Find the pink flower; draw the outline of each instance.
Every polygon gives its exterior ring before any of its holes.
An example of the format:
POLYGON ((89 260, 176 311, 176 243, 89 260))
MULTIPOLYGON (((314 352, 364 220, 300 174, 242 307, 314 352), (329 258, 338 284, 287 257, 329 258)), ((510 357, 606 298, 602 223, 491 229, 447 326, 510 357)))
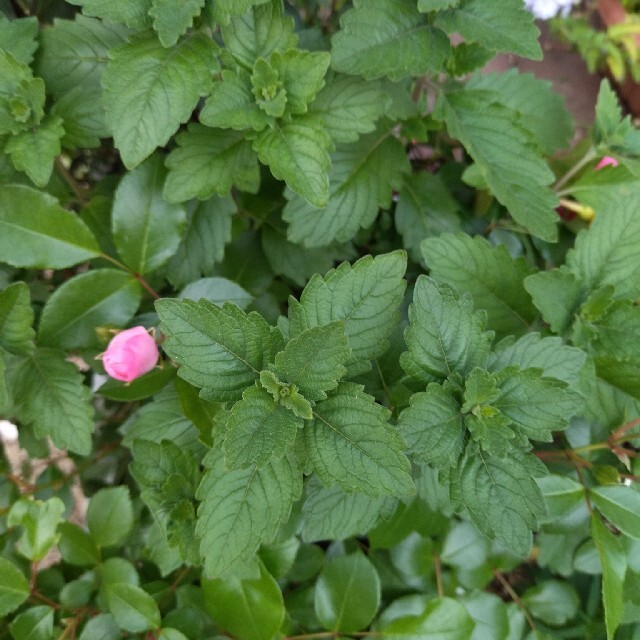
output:
POLYGON ((110 342, 102 357, 104 367, 108 375, 115 379, 126 382, 130 382, 135 379, 152 370, 156 364, 159 356, 158 348, 154 340, 143 326, 138 326, 118 333, 110 342))
POLYGON ((604 156, 600 161, 594 168, 595 171, 599 170, 607 166, 618 167, 619 163, 616 159, 610 156, 604 156))

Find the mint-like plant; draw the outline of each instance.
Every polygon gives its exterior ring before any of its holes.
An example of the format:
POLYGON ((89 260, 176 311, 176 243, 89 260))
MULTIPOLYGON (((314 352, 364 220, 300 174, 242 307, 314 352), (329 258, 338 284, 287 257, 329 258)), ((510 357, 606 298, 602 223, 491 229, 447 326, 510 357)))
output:
POLYGON ((574 133, 571 117, 549 83, 519 71, 485 74, 480 70, 499 51, 539 60, 538 30, 522 0, 53 0, 0 2, 0 434, 0 639, 295 640, 322 638, 509 640, 580 637, 631 640, 639 634, 638 596, 640 368, 640 136, 607 81, 602 82, 589 138, 567 152, 574 133))

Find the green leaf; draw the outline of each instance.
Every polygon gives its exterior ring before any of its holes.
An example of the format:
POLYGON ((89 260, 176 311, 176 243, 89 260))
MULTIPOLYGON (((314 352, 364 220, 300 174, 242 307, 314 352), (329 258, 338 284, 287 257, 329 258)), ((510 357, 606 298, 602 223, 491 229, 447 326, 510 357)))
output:
POLYGON ((533 14, 527 11, 520 0, 505 0, 498 5, 484 0, 461 0, 455 8, 438 13, 434 23, 449 33, 458 33, 464 40, 478 43, 494 51, 511 52, 524 57, 538 60, 542 59, 542 52, 538 43, 539 31, 535 26, 533 14))
POLYGON ((108 123, 114 134, 114 140, 126 166, 131 169, 148 157, 156 147, 165 145, 181 124, 189 119, 200 97, 208 95, 212 85, 211 74, 217 70, 216 47, 212 40, 203 34, 197 34, 185 39, 170 49, 165 49, 151 34, 143 34, 110 52, 111 59, 103 75, 104 102, 108 123))
POLYGON ((259 167, 256 155, 242 133, 219 129, 214 129, 196 124, 190 124, 187 132, 179 134, 176 138, 178 145, 167 158, 166 163, 169 170, 164 188, 164 196, 170 202, 182 202, 195 197, 204 200, 215 194, 226 196, 234 186, 243 191, 254 193, 258 190, 260 182, 259 167))
POLYGON ((24 530, 16 545, 19 552, 34 563, 42 560, 56 543, 59 537, 57 527, 61 522, 65 507, 64 503, 57 497, 53 497, 46 501, 23 499, 14 502, 7 517, 7 523, 8 527, 21 526, 24 530))
POLYGON ((251 77, 245 70, 239 69, 235 71, 223 70, 221 74, 221 79, 213 83, 212 89, 200 114, 200 122, 206 126, 227 129, 241 130, 250 129, 257 131, 263 130, 273 119, 259 108, 252 91, 251 77))
POLYGON ((355 142, 361 134, 369 133, 375 129, 375 123, 385 112, 390 100, 381 81, 367 81, 349 76, 338 74, 330 74, 324 87, 318 94, 309 108, 310 113, 320 117, 324 124, 325 129, 335 143, 355 142))
POLYGON ((300 497, 302 489, 302 476, 296 460, 291 455, 272 460, 262 469, 257 469, 253 466, 239 470, 227 470, 220 455, 212 449, 205 461, 206 472, 196 496, 201 502, 198 514, 196 533, 201 539, 200 551, 204 562, 205 575, 209 577, 220 576, 240 561, 247 560, 257 551, 259 544, 272 541, 280 523, 288 519, 293 502, 300 497))
POLYGON ((282 593, 278 584, 261 563, 255 572, 247 575, 241 570, 228 573, 221 579, 202 579, 202 588, 206 610, 217 625, 242 640, 270 640, 277 635, 285 616, 285 609, 282 593))
POLYGON ((560 379, 570 385, 578 385, 580 373, 587 360, 587 355, 583 350, 563 344, 562 339, 555 337, 542 337, 537 333, 529 333, 516 341, 508 338, 497 344, 491 357, 489 369, 497 372, 515 364, 521 369, 528 369, 533 368, 540 369, 545 377, 560 379))
POLYGON ((132 270, 139 274, 145 274, 153 271, 164 265, 176 252, 180 242, 180 237, 186 223, 186 212, 183 206, 176 204, 168 204, 161 195, 166 173, 160 156, 156 155, 123 177, 115 193, 112 215, 112 224, 115 244, 122 259, 132 270))
POLYGON ((115 583, 107 586, 106 593, 109 610, 119 627, 126 631, 136 633, 154 629, 160 626, 161 622, 160 612, 155 601, 151 596, 138 586, 124 583, 115 583))
POLYGON ((15 640, 49 640, 53 637, 54 611, 50 606, 34 606, 19 614, 13 621, 10 626, 11 634, 15 640))
MULTIPOLYGON (((217 18, 223 24, 221 31, 228 53, 242 66, 248 70, 253 69, 255 61, 261 57, 266 59, 275 51, 283 52, 296 47, 297 37, 294 32, 294 21, 289 17, 284 17, 283 3, 279 0, 224 0, 227 4, 234 3, 241 6, 234 7, 233 15, 237 16, 230 20, 217 18)), ((223 10, 228 16, 232 7, 228 6, 221 10, 221 3, 217 2, 213 12, 220 14, 223 10)))
POLYGON ((8 52, 18 61, 29 65, 33 60, 33 55, 38 47, 37 36, 38 38, 38 20, 35 16, 12 20, 7 20, 4 16, 0 16, 0 48, 8 52))
POLYGON ((94 428, 93 417, 94 411, 90 402, 91 394, 89 388, 83 385, 83 378, 74 364, 66 361, 64 352, 50 349, 39 349, 20 363, 13 374, 12 383, 17 414, 21 421, 33 425, 36 437, 41 438, 49 436, 58 448, 67 448, 84 456, 90 452, 92 444, 91 439, 94 428))
POLYGON ((579 608, 580 600, 574 588, 570 583, 557 580, 545 580, 528 589, 522 596, 522 601, 533 617, 539 619, 548 624, 556 626, 564 625, 577 615, 579 608))
POLYGON ((604 155, 611 152, 626 155, 637 155, 640 151, 640 137, 629 116, 623 118, 617 95, 613 90, 607 79, 602 79, 595 108, 595 121, 592 136, 598 151, 604 155))
POLYGON ((507 458, 501 458, 490 456, 476 444, 468 444, 460 466, 454 470, 451 477, 452 485, 451 491, 455 492, 469 512, 471 519, 478 529, 487 536, 495 539, 508 549, 517 555, 526 556, 530 551, 532 540, 531 530, 537 526, 537 517, 545 514, 545 504, 544 499, 533 477, 544 475, 546 469, 534 456, 513 448, 507 458))
POLYGON ((404 497, 412 495, 415 490, 409 471, 409 462, 403 454, 404 443, 398 433, 387 423, 389 411, 375 402, 372 396, 364 393, 362 386, 351 383, 342 383, 330 397, 317 405, 314 411, 314 423, 304 426, 304 441, 306 454, 322 482, 327 486, 338 484, 346 493, 359 492, 375 497, 385 494, 404 497))
POLYGON ((383 628, 384 637, 390 640, 445 640, 471 640, 472 634, 475 624, 463 605, 455 600, 447 598, 432 598, 420 613, 399 617, 383 628))
POLYGON ((177 370, 169 365, 162 368, 156 367, 149 372, 129 383, 123 382, 110 378, 97 389, 96 393, 104 397, 121 402, 132 402, 147 398, 157 393, 165 387, 176 376, 177 370))
POLYGON ((573 509, 585 500, 585 488, 579 483, 567 476, 554 475, 550 475, 537 479, 537 483, 541 490, 546 502, 548 514, 544 520, 549 521, 564 515, 573 509))
POLYGON ((232 470, 254 464, 261 469, 273 458, 282 457, 293 444, 296 438, 297 430, 303 426, 303 421, 282 405, 276 402, 267 390, 252 385, 245 391, 241 400, 235 404, 229 417, 224 443, 225 465, 232 470))
POLYGON ((188 213, 185 231, 180 245, 168 265, 168 278, 176 288, 194 281, 203 276, 211 276, 214 272, 214 265, 223 259, 225 251, 225 245, 231 241, 232 216, 237 210, 235 203, 230 197, 225 198, 213 197, 206 201, 197 203, 194 209, 188 213))
POLYGON ((630 487, 618 485, 602 486, 591 488, 589 492, 592 502, 605 517, 618 529, 628 536, 634 539, 640 539, 640 494, 630 487))
POLYGON ((331 158, 331 168, 329 172, 329 200, 325 208, 318 209, 316 204, 289 193, 285 195, 290 199, 283 212, 283 219, 289 223, 288 238, 295 243, 302 243, 307 247, 325 246, 336 240, 342 242, 351 240, 361 227, 367 228, 372 225, 380 209, 390 207, 393 190, 401 188, 403 175, 409 173, 410 166, 402 144, 390 134, 387 128, 362 137, 358 142, 338 148, 331 158))
POLYGON ((331 558, 324 566, 315 586, 315 612, 323 628, 348 633, 366 629, 374 617, 380 604, 380 579, 374 565, 360 552, 351 555, 331 558))
POLYGON ((224 278, 215 277, 213 278, 204 278, 192 282, 183 289, 178 297, 181 299, 189 299, 197 301, 203 298, 221 307, 226 302, 230 302, 242 309, 246 308, 253 300, 253 296, 236 283, 224 278))
POLYGON ((300 394, 296 385, 280 381, 276 375, 271 371, 264 370, 260 374, 260 383, 263 388, 270 393, 276 403, 287 409, 300 418, 307 420, 311 420, 313 416, 311 403, 300 394))
POLYGON ((4 617, 19 607, 29 596, 29 585, 27 580, 22 571, 11 562, 4 558, 0 558, 0 616, 4 617))
POLYGON ((273 128, 263 131, 253 143, 253 147, 262 163, 268 165, 275 178, 284 180, 292 191, 301 196, 315 207, 325 207, 329 196, 329 182, 328 171, 331 163, 328 151, 332 145, 332 141, 324 129, 321 120, 313 116, 304 115, 293 118, 290 122, 279 122, 274 124, 273 128))
POLYGON ((531 296, 533 302, 553 331, 559 334, 565 333, 573 323, 575 314, 580 304, 583 292, 583 285, 576 275, 563 266, 562 268, 539 272, 525 278, 524 283, 525 288, 531 296))
POLYGON ((425 16, 419 13, 415 5, 404 0, 354 0, 354 8, 344 14, 341 19, 341 29, 332 37, 332 66, 335 70, 353 75, 360 75, 368 79, 386 76, 395 82, 409 75, 422 75, 428 72, 441 70, 450 49, 449 41, 442 31, 431 26, 425 16))
POLYGON ((281 339, 279 332, 272 329, 260 315, 254 312, 248 315, 228 302, 222 309, 204 300, 197 303, 189 300, 182 301, 163 299, 156 302, 156 308, 162 322, 162 330, 168 338, 163 347, 168 354, 181 365, 178 375, 192 384, 203 389, 208 398, 222 401, 240 399, 242 392, 258 378, 259 373, 280 349, 281 339))
POLYGON ((95 327, 110 325, 121 328, 129 322, 137 310, 140 302, 141 290, 138 281, 124 271, 112 269, 101 269, 81 274, 67 281, 58 288, 48 300, 41 315, 38 336, 40 345, 67 349, 78 348, 98 347, 100 343, 95 327))
POLYGON ((100 147, 100 138, 107 138, 111 136, 111 130, 106 126, 104 109, 102 103, 102 92, 97 88, 86 88, 78 86, 59 98, 53 106, 51 112, 53 116, 61 117, 64 122, 64 135, 62 139, 62 146, 67 149, 90 148, 100 147))
POLYGON ((539 146, 543 153, 550 155, 559 149, 567 147, 574 133, 572 117, 565 107, 563 97, 552 89, 551 82, 540 79, 529 73, 521 73, 515 68, 502 73, 476 74, 466 86, 475 89, 487 90, 500 93, 502 104, 521 114, 521 123, 534 135, 535 144, 539 146))
POLYGON ((4 352, 0 348, 0 411, 6 414, 10 414, 10 407, 11 399, 8 387, 7 385, 6 368, 4 352))
POLYGON ((352 353, 344 332, 345 324, 343 320, 303 331, 289 342, 283 351, 275 356, 275 372, 287 381, 296 385, 308 400, 317 401, 327 398, 326 391, 334 389, 338 386, 338 381, 346 374, 346 369, 343 365, 352 353))
POLYGON ((178 40, 193 24, 194 18, 200 15, 201 11, 205 4, 205 0, 187 0, 177 4, 174 0, 151 0, 151 7, 148 12, 149 16, 153 19, 153 28, 156 31, 161 42, 166 47, 172 47, 178 40))
POLYGON ((397 251, 375 257, 365 256, 352 265, 345 263, 330 271, 323 277, 317 275, 311 278, 297 303, 291 298, 289 307, 290 335, 294 338, 303 330, 341 320, 345 321, 344 329, 352 354, 346 364, 348 370, 368 370, 367 362, 385 352, 389 345, 388 338, 396 326, 399 318, 397 310, 402 301, 406 284, 402 278, 406 268, 406 253, 397 251))
POLYGON ((100 251, 95 238, 83 222, 72 212, 64 210, 52 196, 25 186, 15 185, 5 185, 0 192, 0 254, 2 261, 15 266, 36 269, 48 268, 57 269, 65 268, 98 256, 100 251))
MULTIPOLYGON (((532 137, 528 130, 519 124, 519 116, 511 109, 501 104, 499 94, 474 89, 457 89, 440 95, 434 114, 436 118, 446 123, 450 135, 460 140, 476 163, 481 174, 493 194, 509 211, 516 221, 523 225, 533 234, 547 241, 554 242, 557 236, 557 216, 554 209, 557 205, 557 198, 548 186, 554 179, 553 173, 531 145, 532 137)), ((499 13, 502 7, 494 7, 499 13)))
POLYGON ((459 4, 460 0, 418 0, 418 10, 422 12, 438 11, 450 8, 455 6, 459 4))
POLYGON ((60 538, 57 545, 61 555, 64 561, 72 565, 84 567, 89 566, 94 566, 100 563, 100 553, 91 536, 77 525, 70 522, 62 522, 59 526, 60 538))
POLYGON ((148 16, 151 0, 68 0, 72 4, 81 6, 84 14, 88 16, 98 17, 114 23, 124 24, 133 29, 141 29, 150 25, 150 20, 148 16))
POLYGON ((94 91, 101 95, 101 80, 103 72, 107 65, 109 51, 126 41, 128 30, 118 25, 106 23, 96 19, 77 14, 74 21, 55 19, 52 26, 42 30, 40 34, 41 43, 36 65, 36 71, 46 82, 47 89, 57 100, 75 89, 80 93, 94 91))
POLYGON ((23 282, 16 282, 0 293, 0 347, 12 353, 20 355, 26 355, 33 352, 35 332, 32 328, 34 313, 30 303, 30 294, 28 286, 23 282))
POLYGON ((473 299, 475 307, 486 310, 489 324, 498 337, 523 334, 535 318, 536 312, 529 295, 523 285, 523 280, 530 272, 524 258, 512 259, 504 245, 493 246, 481 236, 472 237, 461 233, 456 235, 445 234, 436 238, 428 238, 421 245, 424 259, 430 269, 431 277, 438 281, 447 283, 461 292, 469 292, 473 299))
POLYGON ((38 126, 14 136, 7 143, 4 150, 10 157, 15 168, 26 173, 35 185, 41 187, 46 186, 51 176, 55 158, 61 151, 60 141, 64 134, 61 118, 51 116, 44 119, 38 126))
POLYGON ((613 640, 617 630, 622 620, 624 606, 623 597, 623 591, 625 576, 627 570, 626 553, 624 549, 623 541, 613 535, 597 516, 593 515, 591 519, 591 535, 599 554, 602 568, 602 597, 604 606, 607 640, 613 640))
POLYGON ((420 275, 417 280, 414 291, 414 300, 409 309, 410 326, 405 332, 405 338, 409 351, 402 354, 400 362, 407 373, 429 380, 435 377, 443 379, 456 372, 464 376, 477 366, 482 368, 486 363, 494 333, 484 331, 486 323, 486 313, 482 311, 474 311, 472 301, 468 294, 460 296, 447 285, 440 285, 430 278, 420 275))
POLYGON ((426 392, 413 394, 410 401, 410 406, 402 411, 398 419, 398 429, 407 444, 411 456, 417 460, 427 463, 436 468, 446 469, 455 465, 464 448, 466 431, 464 427, 460 405, 452 395, 440 385, 431 383, 427 388, 426 392))
POLYGON ((426 238, 460 230, 461 222, 459 214, 460 206, 438 176, 422 171, 406 177, 400 191, 395 211, 395 222, 397 230, 403 237, 403 245, 415 261, 422 262, 421 242, 426 238))
POLYGON ((98 614, 87 621, 78 640, 119 640, 121 633, 111 614, 98 614))
POLYGON ((87 514, 87 524, 93 540, 98 547, 107 547, 120 545, 126 540, 133 526, 133 510, 128 488, 124 486, 101 489, 90 498, 87 514))

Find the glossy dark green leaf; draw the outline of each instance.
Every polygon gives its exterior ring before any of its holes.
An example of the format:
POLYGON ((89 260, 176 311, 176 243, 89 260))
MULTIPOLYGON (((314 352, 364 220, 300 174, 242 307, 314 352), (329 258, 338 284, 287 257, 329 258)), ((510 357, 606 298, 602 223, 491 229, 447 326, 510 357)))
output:
POLYGON ((15 618, 10 626, 11 635, 16 640, 51 640, 53 632, 54 616, 54 610, 48 606, 36 606, 26 610, 15 618))
POLYGON ((100 560, 100 555, 95 543, 89 533, 82 529, 77 525, 70 522, 64 522, 59 525, 60 538, 58 542, 58 548, 65 562, 73 565, 82 566, 92 566, 97 564, 100 560))
POLYGON ((128 535, 133 525, 133 511, 131 501, 127 487, 122 486, 111 488, 102 489, 91 497, 87 512, 87 523, 95 544, 99 547, 113 546, 122 543, 128 535))
POLYGON ((16 354, 27 354, 32 352, 34 348, 33 342, 35 334, 32 328, 34 314, 31 307, 29 290, 26 284, 22 282, 16 282, 0 293, 0 347, 16 354))
POLYGON ((158 607, 152 596, 138 586, 122 583, 114 583, 107 587, 106 592, 109 609, 117 624, 124 630, 136 633, 154 629, 160 626, 161 617, 158 607))
POLYGON ((591 501, 612 524, 624 533, 634 539, 640 539, 640 494, 631 487, 619 485, 612 486, 599 486, 590 490, 591 501))
POLYGON ((15 564, 4 558, 0 558, 0 617, 3 617, 15 610, 28 598, 30 591, 27 579, 19 568, 15 564))

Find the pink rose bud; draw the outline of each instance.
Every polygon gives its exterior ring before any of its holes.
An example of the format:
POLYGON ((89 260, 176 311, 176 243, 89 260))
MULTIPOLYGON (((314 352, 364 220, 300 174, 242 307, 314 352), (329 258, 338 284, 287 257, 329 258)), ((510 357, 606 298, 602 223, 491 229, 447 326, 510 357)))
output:
POLYGON ((607 166, 618 167, 619 163, 616 159, 610 156, 604 156, 600 161, 594 168, 595 171, 599 170, 607 166))
POLYGON ((126 382, 130 382, 135 379, 152 370, 155 366, 160 355, 155 341, 143 326, 138 326, 120 332, 112 339, 102 357, 104 367, 108 375, 115 379, 126 382))

